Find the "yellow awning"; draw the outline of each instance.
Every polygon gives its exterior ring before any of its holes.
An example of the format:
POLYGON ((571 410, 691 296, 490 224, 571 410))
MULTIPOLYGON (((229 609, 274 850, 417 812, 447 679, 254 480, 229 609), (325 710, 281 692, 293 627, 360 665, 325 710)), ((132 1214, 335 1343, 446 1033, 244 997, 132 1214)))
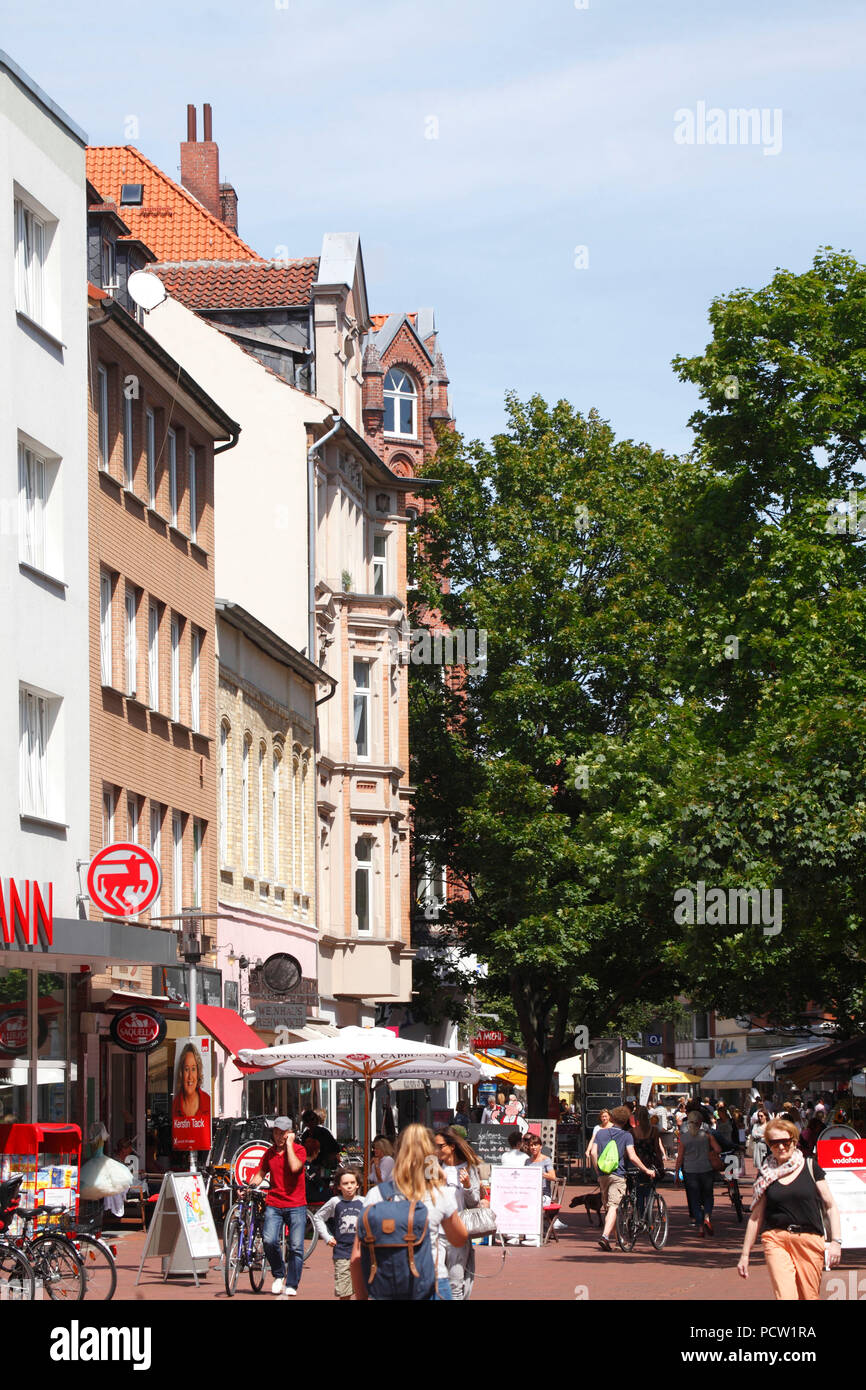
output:
POLYGON ((525 1064, 514 1058, 499 1057, 480 1052, 472 1055, 479 1061, 495 1068, 501 1079, 517 1086, 525 1086, 527 1078, 527 1068, 525 1064))

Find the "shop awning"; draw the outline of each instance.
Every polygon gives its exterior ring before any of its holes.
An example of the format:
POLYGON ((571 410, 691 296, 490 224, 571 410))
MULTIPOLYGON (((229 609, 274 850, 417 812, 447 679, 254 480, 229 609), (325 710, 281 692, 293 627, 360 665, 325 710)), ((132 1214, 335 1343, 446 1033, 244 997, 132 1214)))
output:
POLYGON ((525 1087, 527 1079, 527 1065, 514 1058, 502 1057, 495 1056, 482 1052, 471 1054, 480 1062, 494 1068, 501 1079, 513 1085, 525 1087))
POLYGON ((197 1005, 197 1018, 220 1045, 224 1047, 231 1055, 235 1065, 242 1074, 251 1074, 260 1069, 242 1063, 237 1060, 237 1054, 243 1048, 259 1050, 265 1046, 261 1039, 237 1013, 230 1009, 211 1005, 197 1005))
POLYGON ((772 1081, 781 1064, 788 1059, 798 1056, 802 1057, 817 1046, 816 1042, 811 1044, 800 1043, 784 1049, 750 1050, 741 1056, 731 1057, 714 1064, 701 1078, 701 1085, 711 1084, 718 1089, 741 1088, 748 1084, 772 1081))
POLYGON ((797 1085, 803 1086, 820 1077, 837 1075, 843 1077, 849 1077, 866 1066, 866 1037, 861 1036, 820 1046, 798 1057, 792 1057, 777 1067, 777 1073, 782 1073, 797 1085))
POLYGON ((283 1030, 290 1037, 299 1041, 314 1041, 322 1037, 333 1037, 339 1035, 339 1028, 329 1023, 323 1022, 318 1024, 309 1023, 297 1028, 287 1028, 283 1030))

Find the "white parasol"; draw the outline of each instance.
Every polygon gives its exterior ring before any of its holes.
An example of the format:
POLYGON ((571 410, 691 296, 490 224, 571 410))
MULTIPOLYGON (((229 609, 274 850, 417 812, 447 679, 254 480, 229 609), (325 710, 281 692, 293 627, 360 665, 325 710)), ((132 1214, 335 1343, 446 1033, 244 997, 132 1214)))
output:
MULTIPOLYGON (((469 1053, 399 1037, 389 1029, 350 1027, 340 1029, 338 1035, 298 1043, 259 1049, 242 1049, 238 1054, 241 1061, 267 1072, 267 1078, 302 1077, 322 1079, 352 1079, 363 1081, 365 1089, 365 1124, 369 1118, 371 1085, 374 1080, 448 1080, 476 1084, 483 1076, 483 1066, 469 1053)), ((366 1188, 369 1169, 369 1144, 364 1145, 364 1183, 366 1188)))

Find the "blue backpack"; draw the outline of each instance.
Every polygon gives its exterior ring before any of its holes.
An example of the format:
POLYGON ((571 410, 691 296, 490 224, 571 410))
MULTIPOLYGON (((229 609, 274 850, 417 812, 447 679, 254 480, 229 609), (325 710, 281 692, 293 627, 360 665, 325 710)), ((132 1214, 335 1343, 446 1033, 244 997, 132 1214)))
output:
POLYGON ((437 1283, 427 1207, 422 1202, 405 1198, 392 1181, 378 1184, 381 1200, 363 1210, 358 1229, 361 1245, 362 1266, 368 1285, 370 1297, 375 1301, 418 1301, 435 1299, 437 1283))

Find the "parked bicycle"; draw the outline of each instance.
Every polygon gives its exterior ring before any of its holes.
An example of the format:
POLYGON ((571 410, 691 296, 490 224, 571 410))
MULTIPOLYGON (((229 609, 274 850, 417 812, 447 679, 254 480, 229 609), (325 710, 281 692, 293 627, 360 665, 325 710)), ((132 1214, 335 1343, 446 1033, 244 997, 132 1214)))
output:
POLYGON ((617 1209, 616 1232, 618 1244, 623 1251, 631 1251, 640 1233, 645 1231, 655 1249, 661 1250, 666 1243, 669 1227, 668 1209, 664 1198, 654 1188, 650 1194, 638 1194, 636 1176, 633 1172, 626 1172, 627 1191, 617 1209))
POLYGON ((87 1282, 83 1262, 70 1237, 57 1228, 50 1228, 32 1235, 30 1229, 41 1215, 59 1215, 67 1213, 65 1207, 42 1205, 27 1209, 18 1207, 17 1214, 24 1222, 23 1234, 15 1238, 15 1243, 22 1251, 32 1266, 37 1279, 41 1279, 45 1290, 52 1301, 81 1301, 85 1297, 87 1282))
POLYGON ((117 1285, 117 1272, 116 1263, 117 1247, 105 1240, 92 1222, 76 1222, 67 1214, 58 1229, 70 1239, 83 1265, 85 1276, 85 1288, 84 1297, 93 1301, 108 1301, 113 1298, 117 1285))
POLYGON ((13 1239, 6 1234, 11 1218, 19 1203, 19 1190, 23 1180, 22 1174, 0 1184, 0 1299, 33 1300, 35 1293, 35 1274, 32 1266, 24 1254, 14 1243, 13 1239))

